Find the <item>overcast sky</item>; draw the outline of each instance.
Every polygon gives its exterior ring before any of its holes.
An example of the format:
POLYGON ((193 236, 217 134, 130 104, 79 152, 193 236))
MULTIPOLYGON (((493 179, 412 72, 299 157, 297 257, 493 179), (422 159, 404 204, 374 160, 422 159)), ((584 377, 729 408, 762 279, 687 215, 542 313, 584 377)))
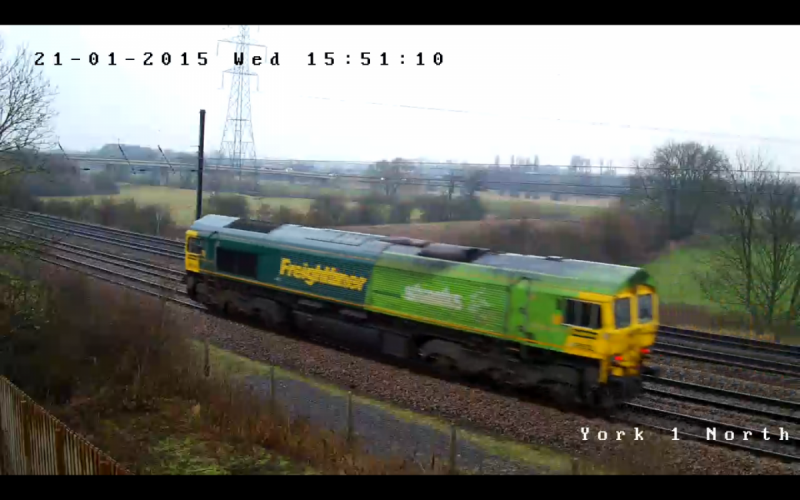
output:
MULTIPOLYGON (((507 163, 511 155, 539 156, 542 163, 567 164, 573 154, 623 165, 670 138, 714 143, 727 150, 762 148, 786 170, 800 170, 800 84, 795 53, 800 45, 800 27, 770 27, 468 26, 252 26, 252 43, 265 44, 269 59, 278 54, 280 66, 250 67, 260 76, 251 78, 252 121, 258 157, 369 161, 400 156, 445 161, 493 162, 497 154, 507 163), (468 111, 463 113, 375 105, 367 102, 468 111), (324 66, 324 52, 333 52, 334 66, 324 66), (371 65, 361 66, 361 52, 370 52, 371 65), (316 66, 308 66, 310 51, 315 53, 316 66), (382 52, 386 52, 389 66, 380 66, 382 52), (417 66, 417 53, 422 52, 425 66, 417 66), (442 55, 442 65, 433 64, 436 52, 442 55)), ((206 151, 219 150, 232 80, 221 72, 233 66, 234 44, 218 44, 216 40, 236 36, 239 27, 189 26, 52 26, 0 26, 8 51, 21 44, 46 55, 44 71, 58 88, 56 130, 65 149, 87 149, 117 142, 192 151, 198 143, 198 110, 207 109, 206 151), (143 66, 144 52, 154 52, 153 66, 143 66), (208 65, 198 66, 197 52, 207 52, 208 65), (164 52, 171 54, 172 63, 165 67, 160 60, 164 52), (53 66, 55 52, 60 52, 63 66, 53 66), (88 62, 93 51, 100 57, 96 67, 88 62), (183 52, 188 53, 190 66, 180 66, 183 52), (115 53, 117 66, 108 66, 111 51, 115 53)), ((264 48, 251 48, 251 56, 265 56, 264 48)))

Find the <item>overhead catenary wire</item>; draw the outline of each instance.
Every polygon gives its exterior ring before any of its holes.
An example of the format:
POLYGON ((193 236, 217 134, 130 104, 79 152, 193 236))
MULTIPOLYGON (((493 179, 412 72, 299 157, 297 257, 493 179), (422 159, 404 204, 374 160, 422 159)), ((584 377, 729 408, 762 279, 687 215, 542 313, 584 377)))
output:
MULTIPOLYGON (((422 166, 429 170, 442 169, 451 171, 479 169, 507 169, 511 171, 516 168, 545 168, 566 169, 568 174, 577 175, 585 174, 590 175, 598 175, 591 170, 598 169, 604 171, 623 169, 635 171, 661 170, 662 167, 649 165, 646 161, 629 166, 617 165, 570 165, 552 164, 538 165, 529 163, 521 164, 512 164, 427 161, 401 158, 400 165, 422 166)), ((347 165, 358 165, 371 166, 383 162, 396 163, 385 159, 374 161, 356 160, 285 159, 273 158, 254 158, 250 159, 242 159, 242 163, 254 162, 249 168, 259 172, 269 168, 266 164, 283 164, 287 163, 291 166, 298 164, 337 163, 347 165)), ((204 157, 207 166, 216 169, 234 166, 225 164, 211 164, 212 161, 225 162, 230 162, 231 158, 221 157, 204 157)), ((106 161, 110 162, 119 160, 119 158, 90 156, 75 156, 73 160, 91 162, 106 161)), ((171 163, 159 144, 158 148, 168 167, 173 170, 173 165, 192 167, 195 163, 171 163)), ((155 166, 165 166, 161 163, 144 160, 133 160, 137 163, 155 166)), ((551 172, 526 171, 526 175, 557 175, 551 172)), ((773 172, 787 175, 792 174, 800 174, 800 171, 778 171, 773 172)), ((755 173, 761 170, 737 169, 736 171, 742 173, 755 173)), ((131 164, 118 140, 118 147, 124 158, 131 164)), ((724 169, 711 169, 706 172, 720 173, 728 170, 724 169)), ((324 175, 344 175, 334 172, 316 173, 324 175)), ((66 154, 61 147, 62 152, 66 158, 66 154)), ((620 176, 631 176, 625 173, 620 176)), ((186 155, 194 156, 193 152, 186 155)))
MULTIPOLYGON (((593 120, 578 120, 553 117, 529 116, 518 114, 516 111, 512 113, 515 118, 519 118, 567 123, 600 127, 610 127, 637 130, 644 130, 677 134, 707 135, 708 136, 755 140, 765 142, 776 142, 800 145, 800 139, 795 139, 784 137, 735 134, 720 132, 695 130, 617 123, 593 120)), ((430 111, 481 115, 495 117, 507 117, 507 115, 496 113, 435 107, 365 101, 358 101, 312 96, 295 96, 290 97, 338 102, 352 103, 430 111)))
MULTIPOLYGON (((552 164, 537 165, 529 163, 521 164, 497 163, 472 163, 466 162, 450 163, 439 161, 426 161, 410 159, 404 159, 398 164, 405 165, 416 165, 423 166, 429 169, 456 170, 485 169, 495 169, 499 170, 521 168, 538 168, 576 169, 580 170, 595 169, 603 171, 624 169, 633 171, 640 170, 659 170, 663 167, 641 164, 633 166, 616 165, 574 165, 552 164)), ((359 165, 370 166, 382 162, 392 163, 393 160, 384 159, 375 161, 357 160, 331 160, 309 159, 281 159, 257 158, 255 162, 272 163, 287 163, 291 165, 300 164, 331 163, 338 163, 348 165, 359 165)), ((207 157, 206 161, 225 161, 230 159, 222 157, 207 157)), ((533 175, 553 175, 551 172, 525 172, 533 175)), ((779 171, 783 174, 800 174, 800 170, 779 171)), ((728 171, 725 168, 707 170, 716 173, 728 171)), ((752 173, 758 170, 737 169, 735 171, 752 173)), ((258 168, 257 164, 250 168, 258 168)))
MULTIPOLYGON (((334 164, 371 166, 381 162, 392 162, 388 160, 369 161, 361 160, 337 160, 256 158, 248 161, 243 160, 243 165, 253 161, 253 166, 242 167, 243 171, 262 171, 267 172, 270 167, 263 164, 288 164, 288 167, 299 164, 307 164, 330 163, 334 164)), ((516 168, 537 168, 532 164, 515 165, 488 163, 470 163, 462 162, 449 164, 445 162, 432 161, 405 160, 399 165, 420 166, 429 169, 437 169, 457 171, 464 171, 486 169, 508 170, 512 171, 516 168)), ((623 169, 634 171, 657 171, 662 168, 645 164, 634 166, 590 165, 577 166, 571 165, 548 164, 537 166, 541 168, 567 169, 567 174, 574 175, 600 175, 591 171, 595 169, 605 171, 623 169)), ((161 162, 146 160, 130 160, 130 162, 142 165, 172 167, 176 166, 196 168, 196 163, 173 162, 161 162)), ((81 156, 72 155, 71 161, 102 162, 113 162, 122 159, 117 157, 81 156)), ((205 157, 204 159, 210 169, 222 169, 233 166, 222 163, 213 164, 208 162, 218 162, 229 161, 229 158, 205 157)), ((784 175, 800 175, 800 170, 776 170, 772 172, 784 175)), ((551 172, 528 171, 526 175, 559 175, 551 172)), ((761 170, 736 169, 736 173, 755 173, 761 170)), ((346 175, 335 172, 316 172, 317 175, 346 175)), ((711 169, 706 172, 717 173, 726 172, 726 169, 711 169)), ((619 176, 631 177, 627 173, 619 176)))
MULTIPOLYGON (((299 178, 330 179, 341 179, 374 184, 423 185, 438 187, 447 187, 454 183, 458 187, 462 187, 473 181, 458 176, 426 177, 404 177, 393 179, 382 178, 375 175, 341 174, 333 172, 302 172, 262 169, 250 167, 240 169, 230 166, 211 165, 214 169, 206 172, 210 174, 214 172, 227 171, 266 175, 291 175, 299 178)), ((571 192, 558 190, 559 193, 583 196, 618 197, 627 192, 645 189, 652 189, 661 192, 677 191, 710 194, 734 194, 753 193, 749 191, 708 189, 688 189, 684 187, 661 186, 653 184, 641 185, 641 183, 612 185, 608 184, 584 184, 511 180, 498 180, 482 180, 483 184, 491 186, 501 186, 505 185, 516 186, 566 187, 581 188, 608 189, 622 190, 620 193, 596 192, 571 192)), ((157 162, 130 160, 126 159, 126 163, 132 166, 132 162, 138 162, 139 166, 164 167, 174 168, 176 166, 194 167, 194 164, 164 164, 157 162)), ((77 158, 73 157, 73 161, 87 161, 108 163, 119 162, 120 158, 77 158)), ((576 172, 555 173, 541 172, 519 172, 526 175, 572 176, 581 174, 576 172)), ((758 193, 768 193, 779 196, 787 194, 767 191, 754 191, 758 193)), ((618 179, 622 178, 635 179, 635 176, 612 176, 618 179)), ((601 178, 601 174, 583 174, 601 178)))

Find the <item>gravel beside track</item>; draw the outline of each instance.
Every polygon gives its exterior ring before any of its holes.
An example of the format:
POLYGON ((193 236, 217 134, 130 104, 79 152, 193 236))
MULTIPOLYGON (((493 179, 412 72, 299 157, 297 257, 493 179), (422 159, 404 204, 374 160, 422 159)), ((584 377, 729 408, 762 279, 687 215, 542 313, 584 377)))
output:
POLYGON ((653 355, 653 363, 661 367, 662 376, 678 380, 761 396, 800 402, 800 380, 794 378, 762 373, 751 370, 712 364, 694 362, 672 357, 653 355))

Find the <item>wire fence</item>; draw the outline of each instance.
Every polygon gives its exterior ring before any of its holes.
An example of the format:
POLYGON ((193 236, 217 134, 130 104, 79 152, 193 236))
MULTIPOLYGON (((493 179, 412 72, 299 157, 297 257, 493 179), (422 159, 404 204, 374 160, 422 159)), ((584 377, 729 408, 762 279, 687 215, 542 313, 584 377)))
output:
POLYGON ((0 475, 130 475, 130 472, 81 436, 71 430, 56 418, 32 400, 5 377, 0 376, 0 475))
MULTIPOLYGON (((366 398, 354 396, 353 391, 333 393, 321 388, 285 368, 278 374, 275 365, 269 367, 269 374, 254 375, 246 378, 244 382, 257 391, 253 394, 267 403, 274 419, 279 410, 288 411, 290 419, 300 419, 343 436, 351 450, 361 448, 376 456, 394 456, 410 460, 426 471, 448 474, 493 474, 498 462, 511 464, 529 473, 540 475, 563 474, 580 475, 596 473, 599 469, 574 457, 516 462, 513 458, 498 453, 478 440, 465 437, 465 429, 454 423, 407 420, 394 413, 388 406, 371 404, 366 398)), ((212 366, 210 341, 204 338, 204 375, 211 378, 212 366)))

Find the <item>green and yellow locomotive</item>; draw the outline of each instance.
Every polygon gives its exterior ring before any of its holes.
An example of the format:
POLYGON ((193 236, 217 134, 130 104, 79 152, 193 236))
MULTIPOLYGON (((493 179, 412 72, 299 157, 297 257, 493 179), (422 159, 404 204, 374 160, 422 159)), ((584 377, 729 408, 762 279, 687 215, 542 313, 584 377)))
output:
POLYGON ((195 222, 186 233, 187 290, 191 298, 219 311, 233 311, 261 317, 268 326, 290 325, 301 331, 321 331, 339 341, 362 344, 391 356, 426 360, 458 373, 487 375, 496 381, 526 387, 549 387, 559 399, 608 408, 635 395, 641 390, 641 376, 658 328, 658 296, 649 274, 643 269, 582 261, 494 252, 487 249, 287 224, 280 225, 209 214, 195 222))

